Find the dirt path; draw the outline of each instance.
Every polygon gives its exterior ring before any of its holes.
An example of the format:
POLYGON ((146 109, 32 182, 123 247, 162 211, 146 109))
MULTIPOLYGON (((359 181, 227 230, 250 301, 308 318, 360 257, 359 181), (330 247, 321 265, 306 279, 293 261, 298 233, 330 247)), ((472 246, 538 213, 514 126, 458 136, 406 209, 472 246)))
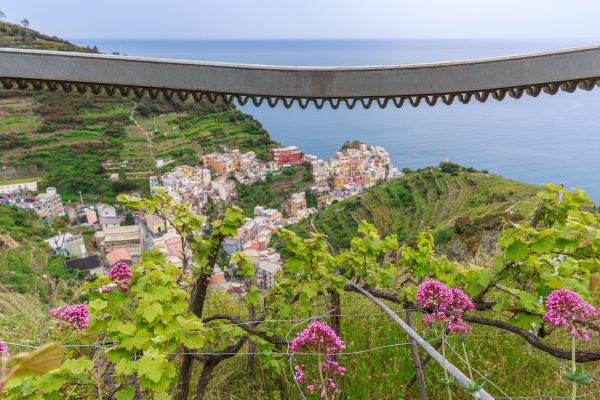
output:
POLYGON ((150 134, 144 130, 144 129, 138 122, 134 117, 134 114, 137 106, 133 106, 129 117, 134 123, 142 133, 145 137, 147 141, 147 145, 150 156, 154 162, 154 166, 156 166, 156 158, 153 149, 153 143, 150 134))

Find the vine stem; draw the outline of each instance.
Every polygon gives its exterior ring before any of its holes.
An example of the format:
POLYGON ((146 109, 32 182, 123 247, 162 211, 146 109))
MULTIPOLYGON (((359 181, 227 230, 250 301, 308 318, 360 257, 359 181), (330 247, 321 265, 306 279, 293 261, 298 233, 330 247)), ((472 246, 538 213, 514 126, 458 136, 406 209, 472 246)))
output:
MULTIPOLYGON (((572 374, 575 375, 576 367, 576 339, 574 335, 572 338, 572 374)), ((577 396, 577 383, 574 379, 572 382, 572 397, 571 395, 572 400, 576 400, 577 396)))
POLYGON ((444 330, 442 330, 442 346, 443 366, 445 378, 445 383, 448 393, 448 400, 452 400, 452 395, 449 382, 446 361, 446 350, 445 352, 446 344, 446 335, 444 330))

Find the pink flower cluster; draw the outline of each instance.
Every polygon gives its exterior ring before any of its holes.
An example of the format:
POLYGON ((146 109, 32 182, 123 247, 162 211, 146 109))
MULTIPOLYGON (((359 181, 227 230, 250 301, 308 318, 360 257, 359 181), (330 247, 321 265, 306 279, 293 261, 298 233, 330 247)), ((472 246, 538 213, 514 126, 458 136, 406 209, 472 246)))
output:
MULTIPOLYGON (((543 318, 547 322, 558 327, 570 328, 572 336, 586 341, 590 339, 589 335, 590 331, 586 328, 589 324, 598 322, 599 316, 599 310, 595 308, 584 300, 575 292, 565 289, 553 290, 546 300, 547 311, 543 318), (575 321, 583 325, 581 326, 575 326, 575 321)), ((597 335, 596 331, 592 330, 591 333, 597 335)))
POLYGON ((436 280, 430 280, 421 284, 417 292, 417 303, 432 313, 423 317, 424 322, 429 326, 436 320, 445 322, 451 332, 456 332, 465 334, 471 331, 471 327, 465 324, 462 318, 463 314, 474 309, 474 305, 468 297, 462 290, 455 288, 448 288, 442 283, 436 280))
POLYGON ((87 306, 84 304, 77 304, 79 305, 69 306, 64 305, 50 311, 51 316, 56 320, 56 325, 59 330, 72 329, 76 331, 80 331, 87 328, 89 324, 89 314, 87 306))
POLYGON ((316 321, 311 323, 293 339, 290 345, 290 350, 293 352, 298 352, 302 350, 313 350, 316 352, 320 352, 325 349, 325 353, 339 353, 345 346, 345 344, 327 324, 319 321, 316 321))
POLYGON ((5 342, 0 341, 0 357, 9 358, 10 358, 11 355, 9 351, 8 352, 8 347, 5 342))
MULTIPOLYGON (((120 285, 123 292, 129 292, 129 285, 132 277, 132 273, 129 265, 123 262, 116 262, 111 268, 108 274, 108 278, 114 282, 118 285, 120 285)), ((112 287, 108 285, 103 287, 102 288, 102 293, 107 293, 111 291, 112 287)))
POLYGON ((345 344, 327 324, 319 321, 315 321, 310 324, 293 339, 289 346, 291 351, 295 353, 310 351, 323 354, 326 359, 320 363, 319 367, 324 378, 324 382, 313 381, 309 382, 307 376, 304 364, 298 365, 294 365, 294 379, 299 383, 305 384, 308 391, 313 394, 318 387, 320 397, 325 398, 328 392, 333 393, 337 386, 333 377, 345 375, 346 368, 340 366, 338 362, 331 357, 345 348, 345 344))

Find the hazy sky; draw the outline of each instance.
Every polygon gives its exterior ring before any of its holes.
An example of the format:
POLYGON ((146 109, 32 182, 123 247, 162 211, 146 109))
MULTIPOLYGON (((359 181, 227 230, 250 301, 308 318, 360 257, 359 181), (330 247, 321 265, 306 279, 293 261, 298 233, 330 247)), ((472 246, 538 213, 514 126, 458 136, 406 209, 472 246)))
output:
POLYGON ((441 38, 579 38, 600 39, 600 1, 593 0, 342 0, 121 0, 0 0, 0 9, 6 14, 9 21, 16 22, 28 17, 32 27, 43 32, 71 39, 108 38, 218 39, 361 38, 441 38))

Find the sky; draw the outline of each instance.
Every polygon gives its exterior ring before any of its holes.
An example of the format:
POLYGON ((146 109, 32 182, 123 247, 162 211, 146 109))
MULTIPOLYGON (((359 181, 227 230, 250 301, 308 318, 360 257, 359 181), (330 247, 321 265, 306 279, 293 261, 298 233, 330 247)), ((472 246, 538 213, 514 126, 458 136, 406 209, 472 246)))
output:
POLYGON ((26 17, 35 30, 69 39, 324 39, 441 38, 575 38, 600 39, 600 1, 592 0, 210 0, 0 0, 0 10, 6 14, 7 20, 15 23, 26 17))

